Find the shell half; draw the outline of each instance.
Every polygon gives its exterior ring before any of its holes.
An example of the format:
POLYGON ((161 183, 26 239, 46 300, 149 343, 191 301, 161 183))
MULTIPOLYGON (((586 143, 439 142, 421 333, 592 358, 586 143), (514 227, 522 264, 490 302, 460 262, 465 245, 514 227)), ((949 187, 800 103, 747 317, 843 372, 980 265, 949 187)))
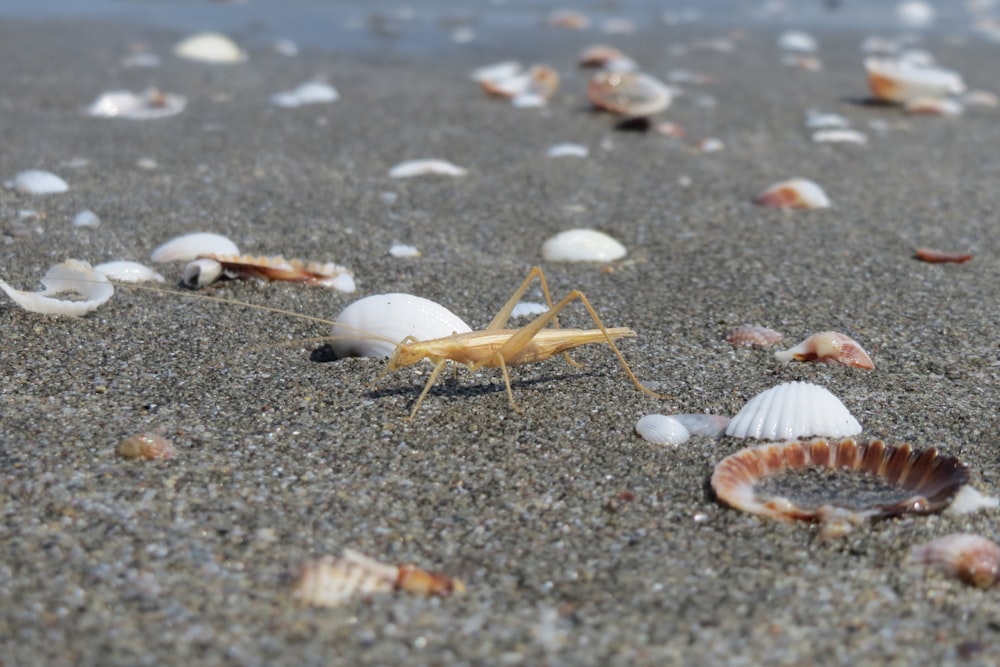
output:
POLYGON ((862 431, 862 427, 838 398, 826 389, 817 385, 805 382, 791 382, 778 385, 755 396, 731 419, 726 431, 726 436, 767 440, 789 440, 812 436, 840 438, 856 435, 862 431))
POLYGON ((19 291, 0 279, 0 288, 21 307, 30 312, 46 314, 81 316, 94 310, 109 300, 114 292, 114 287, 103 273, 97 272, 85 261, 71 259, 51 267, 41 281, 45 289, 40 292, 19 291), (56 299, 53 295, 73 292, 81 296, 84 300, 56 299))
POLYGON ((929 565, 974 586, 984 589, 992 587, 1000 581, 1000 545, 980 535, 961 533, 944 536, 913 548, 911 552, 911 559, 914 563, 929 565))
POLYGON ((356 288, 351 271, 344 267, 331 262, 324 263, 264 256, 236 255, 210 253, 201 256, 189 265, 185 271, 184 283, 191 287, 199 287, 208 284, 218 277, 239 278, 256 278, 277 281, 296 282, 314 286, 329 287, 346 292, 353 292, 356 288), (221 271, 216 271, 212 262, 217 262, 221 271))
POLYGON ((639 419, 635 427, 636 432, 646 441, 654 444, 669 445, 679 445, 688 441, 691 435, 687 428, 678 420, 670 416, 659 414, 650 414, 639 419))
POLYGON ((649 75, 639 72, 603 71, 594 74, 588 85, 588 96, 592 104, 599 109, 630 118, 651 116, 664 110, 670 106, 673 97, 671 89, 665 84, 649 75))
POLYGON ((780 362, 801 361, 811 361, 838 364, 869 370, 874 369, 874 364, 870 357, 858 343, 844 334, 832 331, 824 331, 812 335, 800 343, 787 350, 775 352, 775 359, 780 362))
POLYGON ((612 237, 600 231, 589 229, 572 229, 560 233, 544 241, 541 252, 544 259, 550 261, 573 262, 582 261, 613 261, 624 257, 627 253, 625 246, 612 237))
POLYGON ((158 246, 151 254, 151 260, 158 263, 181 261, 189 262, 201 256, 209 254, 230 255, 239 255, 240 251, 236 244, 228 238, 218 234, 203 232, 197 232, 176 237, 158 246))

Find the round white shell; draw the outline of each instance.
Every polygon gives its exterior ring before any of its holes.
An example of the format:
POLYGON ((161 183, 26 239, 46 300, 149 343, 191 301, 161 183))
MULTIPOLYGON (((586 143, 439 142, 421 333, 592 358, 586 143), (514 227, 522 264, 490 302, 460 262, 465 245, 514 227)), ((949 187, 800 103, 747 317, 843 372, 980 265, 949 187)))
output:
POLYGON ((807 382, 790 382, 781 384, 765 391, 751 399, 731 420, 726 430, 727 436, 776 441, 818 436, 832 438, 841 438, 859 434, 862 430, 861 425, 849 412, 840 400, 825 388, 807 382))
POLYGON ((108 279, 123 282, 146 282, 150 281, 165 282, 164 276, 144 265, 133 261, 113 261, 100 264, 94 267, 94 270, 105 275, 108 279))
POLYGON ((624 257, 627 253, 626 248, 619 242, 610 236, 602 232, 590 229, 574 229, 559 233, 546 241, 542 247, 542 255, 546 260, 567 262, 582 261, 612 261, 624 257))
POLYGON ((192 35, 178 43, 174 48, 175 55, 182 58, 209 63, 220 64, 228 64, 242 62, 247 59, 247 55, 229 38, 219 33, 209 32, 203 32, 192 35))
POLYGON ((23 194, 51 194, 65 192, 69 189, 68 184, 61 178, 51 172, 39 170, 28 170, 18 174, 9 186, 23 194))
POLYGON ((688 441, 690 433, 680 421, 672 417, 660 414, 651 414, 643 417, 638 421, 635 427, 636 432, 646 441, 656 444, 680 445, 688 441))
POLYGON ((333 339, 331 344, 337 357, 355 356, 381 358, 392 356, 397 344, 409 335, 418 340, 428 340, 445 337, 455 333, 466 333, 472 330, 463 320, 442 305, 421 297, 403 293, 391 293, 366 297, 347 306, 338 316, 332 330, 333 339))
POLYGON ((151 255, 151 260, 158 263, 178 261, 191 261, 202 255, 208 254, 225 255, 240 255, 240 251, 234 242, 226 237, 212 233, 193 233, 174 238, 158 246, 151 255))

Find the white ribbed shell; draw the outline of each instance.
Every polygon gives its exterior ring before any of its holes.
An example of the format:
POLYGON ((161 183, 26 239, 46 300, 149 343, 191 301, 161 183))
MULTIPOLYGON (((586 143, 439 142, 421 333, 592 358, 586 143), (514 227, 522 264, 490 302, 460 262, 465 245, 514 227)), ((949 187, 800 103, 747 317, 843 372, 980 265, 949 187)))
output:
POLYGON ((455 333, 466 333, 472 330, 463 320, 442 305, 424 298, 404 293, 392 293, 370 296, 356 301, 348 306, 339 314, 333 327, 331 344, 338 358, 353 356, 381 358, 391 356, 397 344, 409 335, 421 341, 445 337, 455 333), (366 334, 372 334, 386 340, 375 339, 366 334))
POLYGON ((659 414, 651 414, 640 418, 635 427, 636 432, 646 441, 656 444, 678 445, 687 442, 690 437, 688 429, 678 420, 670 416, 659 414))
POLYGON ((802 438, 813 436, 836 438, 848 437, 860 433, 863 429, 839 399, 825 388, 805 382, 784 383, 765 391, 751 399, 731 420, 726 430, 727 436, 775 441, 802 438))

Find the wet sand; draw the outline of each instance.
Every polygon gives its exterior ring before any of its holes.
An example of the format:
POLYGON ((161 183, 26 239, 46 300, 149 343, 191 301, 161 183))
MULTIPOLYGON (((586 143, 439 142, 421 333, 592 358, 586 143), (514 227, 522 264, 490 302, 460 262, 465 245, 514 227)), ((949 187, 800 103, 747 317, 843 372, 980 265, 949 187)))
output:
MULTIPOLYGON (((169 50, 183 34, 111 23, 6 21, 0 27, 0 177, 31 168, 50 169, 71 183, 69 193, 37 198, 0 190, 1 277, 26 289, 62 258, 147 260, 152 247, 177 234, 205 230, 229 235, 247 252, 337 261, 354 269, 359 291, 352 295, 286 284, 227 283, 209 294, 330 319, 358 296, 395 291, 415 293, 446 305, 476 328, 485 326, 539 257, 542 241, 565 228, 598 227, 626 244, 630 256, 612 265, 542 264, 555 294, 582 289, 609 326, 632 326, 640 335, 621 346, 637 375, 673 398, 659 402, 636 391, 606 348, 581 350, 582 371, 557 360, 511 370, 521 416, 510 410, 499 373, 489 370, 439 383, 412 422, 405 421, 429 369, 400 371, 369 387, 384 365, 380 360, 308 361, 324 326, 245 307, 127 287, 85 319, 47 318, 0 302, 0 443, 3 521, 0 563, 0 665, 629 664, 986 664, 1000 652, 1000 597, 905 563, 910 546, 957 530, 997 537, 996 513, 907 518, 861 527, 843 540, 821 540, 812 526, 778 524, 722 507, 706 491, 713 464, 745 443, 696 437, 678 448, 653 446, 633 434, 637 418, 652 411, 733 414, 753 395, 784 380, 807 380, 830 388, 864 425, 864 436, 939 448, 971 465, 974 487, 1000 491, 997 457, 1000 301, 998 110, 971 107, 961 119, 909 117, 892 108, 853 104, 867 93, 858 31, 819 32, 821 73, 785 67, 775 43, 780 23, 738 35, 733 53, 669 51, 722 33, 700 24, 645 31, 631 37, 540 31, 542 38, 486 41, 442 59, 352 58, 310 51, 288 59, 258 43, 245 64, 225 68, 180 61, 169 50), (575 53, 598 40, 620 45, 656 76, 683 67, 711 78, 686 90, 663 116, 688 130, 686 139, 612 131, 612 119, 589 111, 575 53), (326 610, 303 608, 289 594, 301 563, 347 547, 388 562, 410 562, 459 577, 469 593, 444 600, 393 594, 326 610), (746 321, 776 328, 792 343, 826 328, 848 332, 874 356, 875 371, 811 364, 778 365, 768 350, 734 350, 723 340, 728 329, 746 321), (548 110, 519 110, 480 94, 467 71, 505 58, 543 59, 565 75, 548 110), (153 86, 189 97, 188 109, 172 119, 142 122, 85 118, 79 111, 105 90, 153 86), (753 206, 755 193, 789 176, 815 179, 834 201, 829 210, 782 212, 753 206), (871 138, 868 147, 813 144, 803 122, 809 108, 841 113, 871 138), (266 100, 318 74, 342 94, 333 105, 276 110, 266 100), (122 437, 145 431, 161 432, 179 449, 169 462, 130 462, 114 454, 122 437), (391 180, 385 172, 400 160, 444 158, 470 169, 468 177, 391 180), (124 69, 119 60, 134 41, 144 41, 164 59, 157 69, 124 69), (912 258, 918 245, 975 253, 965 265, 929 265, 912 258), (545 148, 566 140, 589 146, 588 159, 548 159, 545 148), (86 207, 103 219, 97 229, 74 229, 69 221, 86 207), (395 259, 386 251, 396 241, 419 246, 421 258, 395 259), (705 155, 692 149, 703 136, 720 138, 726 150, 705 155)), ((1000 92, 997 44, 945 32, 921 44, 975 87, 1000 92)), ((564 324, 591 326, 583 309, 573 309, 564 324)), ((182 267, 165 266, 172 283, 182 267)))

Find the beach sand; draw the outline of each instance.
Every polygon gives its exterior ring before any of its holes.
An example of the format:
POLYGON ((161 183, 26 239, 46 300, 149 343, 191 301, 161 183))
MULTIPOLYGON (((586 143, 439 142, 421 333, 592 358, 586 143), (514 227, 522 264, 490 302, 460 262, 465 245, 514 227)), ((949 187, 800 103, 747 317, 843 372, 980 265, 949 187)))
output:
MULTIPOLYGON (((82 319, 44 317, 0 300, 0 494, 0 661, 1 665, 656 664, 988 664, 1000 651, 1000 597, 906 563, 911 546, 957 530, 997 537, 996 512, 912 517, 866 525, 840 540, 820 540, 815 527, 756 518, 718 504, 707 487, 714 464, 746 442, 695 437, 681 447, 654 446, 634 435, 634 424, 645 413, 733 413, 758 392, 783 381, 806 380, 830 388, 863 424, 865 437, 939 448, 971 466, 973 485, 990 494, 1000 489, 998 398, 1000 127, 997 109, 971 108, 960 118, 906 116, 896 108, 856 104, 868 94, 859 46, 866 29, 817 31, 822 72, 782 66, 775 41, 785 24, 778 20, 732 35, 734 52, 670 49, 730 33, 698 23, 654 27, 623 38, 538 28, 521 39, 486 39, 432 58, 356 57, 310 49, 291 59, 249 39, 250 61, 227 68, 178 60, 169 51, 183 33, 117 23, 55 20, 0 23, 0 178, 42 167, 69 181, 69 193, 36 198, 0 189, 0 278, 32 290, 49 266, 64 259, 146 261, 155 245, 187 231, 212 231, 232 237, 245 252, 339 262, 355 272, 356 294, 279 283, 229 282, 203 293, 330 319, 355 298, 404 291, 439 301, 477 328, 485 326, 534 264, 543 265, 555 296, 581 289, 607 323, 639 332, 620 346, 638 377, 672 398, 660 402, 635 390, 606 346, 581 349, 579 370, 559 360, 512 369, 513 392, 525 413, 511 411, 499 371, 487 369, 438 383, 413 421, 406 420, 430 367, 402 370, 378 381, 382 360, 309 361, 327 326, 230 303, 127 287, 82 319), (612 41, 660 78, 678 67, 706 74, 662 115, 686 129, 686 139, 613 131, 613 118, 590 111, 576 52, 597 41, 612 41), (389 593, 326 610, 302 607, 290 595, 302 562, 348 548, 390 563, 409 562, 462 579, 469 592, 443 599, 389 593), (775 363, 771 350, 731 348, 725 332, 744 321, 771 326, 792 344, 819 330, 837 329, 857 339, 875 359, 874 372, 828 365, 775 363), (520 110, 484 95, 466 76, 471 68, 510 58, 551 63, 564 78, 546 110, 520 110), (105 90, 151 86, 188 97, 188 109, 174 118, 144 122, 88 118, 80 112, 105 90), (540 244, 559 230, 595 227, 624 242, 630 255, 609 265, 543 263, 540 244), (830 209, 786 212, 756 207, 752 197, 775 181, 793 177, 817 180, 833 201, 830 209), (870 138, 868 146, 814 144, 803 122, 809 108, 841 113, 870 138), (334 104, 277 110, 267 99, 320 74, 341 92, 334 104), (179 450, 168 462, 135 462, 115 455, 124 436, 160 432, 179 450), (399 161, 444 158, 470 170, 465 178, 389 179, 386 171, 399 161), (913 259, 918 245, 973 252, 969 264, 931 265, 913 259), (125 69, 119 59, 140 40, 164 59, 157 69, 125 69), (546 147, 567 140, 589 146, 588 159, 547 159, 546 147), (101 217, 97 229, 72 228, 73 215, 88 207, 101 217), (418 246, 420 258, 389 257, 394 241, 418 246), (704 154, 694 149, 703 136, 722 139, 726 150, 704 154)), ((941 32, 920 43, 974 87, 1000 92, 997 45, 974 35, 941 32)), ((584 309, 572 307, 562 324, 591 327, 584 309)), ((159 267, 175 285, 182 266, 159 267)))

